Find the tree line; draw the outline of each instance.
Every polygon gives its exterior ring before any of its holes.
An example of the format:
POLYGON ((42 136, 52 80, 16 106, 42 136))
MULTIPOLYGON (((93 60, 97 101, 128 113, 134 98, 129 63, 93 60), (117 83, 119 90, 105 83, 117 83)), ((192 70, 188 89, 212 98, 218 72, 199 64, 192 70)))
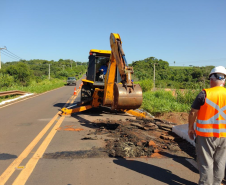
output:
POLYGON ((50 75, 51 79, 55 78, 60 79, 65 79, 68 77, 77 77, 80 75, 85 73, 87 69, 87 62, 80 62, 72 60, 66 60, 60 59, 59 61, 55 61, 51 60, 52 61, 45 60, 36 59, 32 60, 21 60, 18 62, 10 62, 2 63, 2 69, 0 69, 0 88, 3 87, 8 87, 12 86, 16 84, 23 86, 29 86, 34 79, 37 83, 49 78, 49 63, 50 65, 50 75))
MULTIPOLYGON (((86 72, 88 64, 88 62, 80 62, 72 60, 67 59, 65 60, 61 59, 58 61, 51 60, 49 61, 47 60, 35 59, 33 60, 21 60, 18 62, 7 62, 2 64, 2 69, 0 69, 0 87, 9 87, 16 83, 22 86, 29 86, 32 80, 35 80, 37 83, 49 78, 49 65, 50 63, 50 78, 65 79, 68 77, 75 77, 86 72)), ((155 86, 161 88, 191 89, 204 88, 209 86, 209 82, 208 77, 209 73, 214 66, 198 67, 193 66, 191 67, 175 67, 169 66, 168 62, 154 57, 150 57, 143 60, 134 61, 129 65, 134 67, 134 73, 133 77, 135 81, 149 80, 153 82, 154 72, 154 64, 155 66, 155 86)))
POLYGON ((135 61, 134 61, 129 65, 133 66, 134 70, 134 76, 135 80, 143 80, 148 79, 152 81, 153 81, 154 75, 154 64, 155 66, 155 83, 156 87, 165 88, 187 89, 191 89, 204 88, 209 87, 209 82, 208 77, 211 70, 215 66, 195 67, 197 66, 185 67, 173 67, 168 65, 170 64, 166 61, 161 60, 163 59, 158 59, 154 57, 150 57, 143 60, 135 61))

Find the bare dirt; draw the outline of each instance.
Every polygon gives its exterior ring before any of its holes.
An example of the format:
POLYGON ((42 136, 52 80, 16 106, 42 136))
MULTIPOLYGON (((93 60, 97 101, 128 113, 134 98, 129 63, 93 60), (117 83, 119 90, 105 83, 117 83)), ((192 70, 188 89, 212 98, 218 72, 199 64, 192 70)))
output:
MULTIPOLYGON (((92 129, 80 139, 82 140, 101 140, 105 142, 105 147, 99 148, 94 147, 89 150, 79 151, 66 151, 54 153, 47 153, 42 157, 56 159, 61 158, 68 159, 79 158, 118 157, 127 158, 144 157, 161 158, 169 156, 174 156, 190 158, 195 158, 195 150, 193 146, 185 140, 181 138, 172 132, 172 126, 179 125, 187 123, 188 113, 168 113, 167 114, 159 115, 154 118, 139 119, 133 117, 129 117, 123 120, 116 116, 115 117, 99 119, 93 119, 93 121, 87 123, 87 125, 91 125, 92 129)), ((70 125, 68 126, 60 127, 57 131, 83 131, 83 129, 78 128, 74 128, 70 125)))
POLYGON ((112 157, 134 158, 135 157, 161 157, 169 155, 176 155, 182 157, 195 157, 195 152, 194 147, 185 140, 181 138, 175 134, 171 131, 173 126, 184 123, 187 117, 187 113, 169 113, 171 114, 160 115, 159 118, 140 119, 129 119, 125 121, 119 120, 97 120, 95 124, 97 128, 94 132, 88 134, 92 139, 92 135, 106 135, 109 139, 105 139, 106 143, 106 152, 112 157), (158 119, 161 118, 165 118, 168 120, 162 119, 158 119))
POLYGON ((178 125, 187 124, 188 122, 188 116, 189 114, 185 112, 172 112, 170 113, 166 113, 159 115, 155 116, 155 117, 160 119, 167 120, 169 122, 176 123, 178 125))

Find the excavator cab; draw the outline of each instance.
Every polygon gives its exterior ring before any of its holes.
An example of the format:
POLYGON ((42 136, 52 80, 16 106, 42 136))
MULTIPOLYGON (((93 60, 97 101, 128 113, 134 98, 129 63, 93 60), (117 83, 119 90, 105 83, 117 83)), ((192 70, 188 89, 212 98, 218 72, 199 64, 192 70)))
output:
MULTIPOLYGON (((97 88, 104 89, 105 79, 107 67, 110 66, 110 59, 111 51, 109 50, 103 50, 91 49, 89 53, 89 55, 88 59, 89 59, 87 72, 86 75, 86 80, 83 80, 83 84, 81 91, 81 101, 88 101, 93 95, 93 93, 96 87, 97 88), (103 69, 104 68, 103 72, 101 69, 103 69), (106 67, 106 71, 105 69, 106 67)), ((116 83, 120 83, 121 82, 121 78, 118 70, 117 68, 115 75, 115 81, 116 83)))
MULTIPOLYGON (((91 49, 89 55, 88 60, 89 58, 88 66, 87 75, 86 79, 95 83, 95 86, 104 86, 104 81, 106 73, 106 71, 101 71, 101 67, 104 66, 106 66, 107 69, 109 67, 105 65, 107 64, 109 65, 110 55, 111 55, 111 51, 107 50, 101 50, 91 49)), ((121 78, 117 69, 116 74, 115 82, 120 84, 121 78)))
POLYGON ((89 57, 88 56, 89 60, 87 73, 87 77, 86 79, 90 81, 96 82, 100 81, 99 78, 99 71, 100 67, 106 63, 110 59, 110 55, 111 51, 105 50, 96 50, 92 49, 94 50, 90 50, 89 57))

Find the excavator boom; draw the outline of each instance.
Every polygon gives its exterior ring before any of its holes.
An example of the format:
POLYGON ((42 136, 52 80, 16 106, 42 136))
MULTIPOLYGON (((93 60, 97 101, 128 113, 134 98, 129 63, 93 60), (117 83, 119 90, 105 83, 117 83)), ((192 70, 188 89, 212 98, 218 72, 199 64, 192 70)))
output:
POLYGON ((111 105, 111 108, 114 109, 118 110, 123 109, 129 110, 130 109, 136 109, 140 107, 142 103, 143 98, 142 97, 142 90, 139 84, 134 84, 132 80, 133 68, 128 66, 127 67, 127 63, 124 52, 122 48, 122 43, 119 34, 113 33, 111 33, 110 38, 111 51, 110 62, 107 73, 105 79, 105 85, 103 101, 103 105, 111 105), (115 77, 116 67, 117 67, 122 80, 121 83, 115 83, 115 77))

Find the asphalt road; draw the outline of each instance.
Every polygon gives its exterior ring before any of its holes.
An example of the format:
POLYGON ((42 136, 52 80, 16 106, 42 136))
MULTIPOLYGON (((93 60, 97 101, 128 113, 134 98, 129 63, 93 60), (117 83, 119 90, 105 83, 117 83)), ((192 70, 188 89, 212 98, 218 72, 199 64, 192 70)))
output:
MULTIPOLYGON (((77 113, 70 116, 62 117, 58 116, 59 109, 67 103, 75 102, 80 100, 80 92, 74 101, 75 96, 73 96, 74 86, 66 86, 28 99, 2 108, 0 108, 0 185, 4 184, 9 185, 13 184, 24 185, 22 184, 34 185, 38 184, 43 185, 91 185, 111 185, 115 184, 126 185, 146 185, 150 184, 157 185, 167 184, 174 185, 194 185, 198 180, 198 175, 197 171, 186 159, 175 156, 171 156, 159 158, 139 158, 133 159, 111 158, 98 149, 105 146, 104 136, 99 136, 94 140, 87 139, 81 140, 96 128, 92 121, 99 119, 126 119, 132 116, 125 114, 113 114, 107 109, 93 109, 89 111, 81 113, 77 113)), ((77 81, 77 92, 79 92, 79 85, 82 81, 77 81)))

